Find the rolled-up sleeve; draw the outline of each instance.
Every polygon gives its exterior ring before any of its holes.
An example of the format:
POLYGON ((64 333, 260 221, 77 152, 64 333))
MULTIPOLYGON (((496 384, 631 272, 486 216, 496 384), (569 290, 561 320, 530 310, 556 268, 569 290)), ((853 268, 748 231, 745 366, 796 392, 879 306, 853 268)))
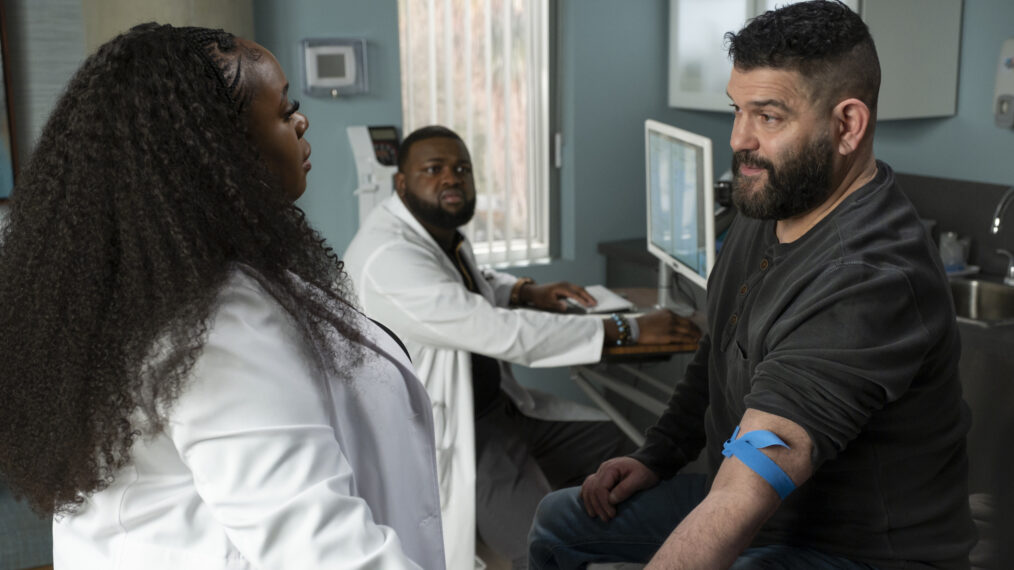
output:
POLYGON ((835 457, 859 434, 874 413, 900 398, 909 388, 931 347, 931 337, 908 279, 901 271, 889 268, 877 268, 862 264, 838 264, 831 269, 788 306, 785 317, 772 327, 766 341, 766 356, 755 368, 750 392, 745 399, 746 406, 790 419, 806 429, 814 443, 813 461, 815 466, 835 457))

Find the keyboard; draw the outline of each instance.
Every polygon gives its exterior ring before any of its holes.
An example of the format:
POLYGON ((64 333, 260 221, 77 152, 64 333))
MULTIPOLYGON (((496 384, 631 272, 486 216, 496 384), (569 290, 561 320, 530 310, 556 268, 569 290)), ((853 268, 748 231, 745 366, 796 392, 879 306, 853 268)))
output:
POLYGON ((565 299, 570 307, 569 311, 585 313, 606 313, 630 311, 635 308, 632 302, 601 285, 592 285, 585 288, 588 293, 597 301, 597 305, 590 307, 586 307, 579 302, 570 298, 565 299))

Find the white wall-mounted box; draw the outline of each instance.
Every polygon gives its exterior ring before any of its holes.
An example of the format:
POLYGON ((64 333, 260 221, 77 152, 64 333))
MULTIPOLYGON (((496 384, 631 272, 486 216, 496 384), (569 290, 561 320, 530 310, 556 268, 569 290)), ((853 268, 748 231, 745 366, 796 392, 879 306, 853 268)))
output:
POLYGON ((366 57, 366 42, 362 39, 319 38, 302 40, 303 51, 304 81, 303 90, 307 95, 337 98, 341 96, 366 93, 368 89, 368 73, 366 57))
POLYGON ((1003 41, 996 75, 994 97, 994 120, 996 125, 1005 128, 1014 128, 1014 38, 1003 41))

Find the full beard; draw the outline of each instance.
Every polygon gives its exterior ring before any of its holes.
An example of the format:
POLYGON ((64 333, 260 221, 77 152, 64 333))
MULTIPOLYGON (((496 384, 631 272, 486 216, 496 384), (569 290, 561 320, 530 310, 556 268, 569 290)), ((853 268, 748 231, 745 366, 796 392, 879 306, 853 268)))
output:
POLYGON ((422 201, 410 192, 405 192, 402 197, 406 203, 406 207, 411 211, 416 218, 432 226, 447 230, 454 230, 468 223, 473 217, 476 204, 475 197, 467 201, 462 208, 456 212, 447 211, 438 204, 430 204, 422 201))
POLYGON ((812 210, 828 199, 833 190, 831 183, 833 167, 833 149, 830 137, 825 135, 807 143, 797 152, 789 153, 781 166, 777 167, 769 160, 752 155, 747 150, 734 153, 732 167, 734 175, 732 196, 733 202, 740 212, 751 218, 781 220, 794 217, 812 210), (748 179, 739 173, 741 165, 765 169, 767 173, 767 180, 763 188, 752 190, 748 179))

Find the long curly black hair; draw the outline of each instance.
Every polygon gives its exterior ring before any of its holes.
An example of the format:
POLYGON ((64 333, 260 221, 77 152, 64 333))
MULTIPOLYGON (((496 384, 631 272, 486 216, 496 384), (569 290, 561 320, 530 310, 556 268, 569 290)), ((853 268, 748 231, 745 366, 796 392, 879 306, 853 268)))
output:
POLYGON ((0 471, 12 489, 41 513, 72 513, 87 495, 107 487, 117 470, 129 463, 132 443, 148 429, 159 429, 201 351, 220 288, 237 268, 251 274, 291 315, 314 352, 315 364, 340 373, 335 362, 361 359, 360 332, 353 326, 350 285, 335 254, 306 222, 304 213, 287 200, 277 178, 268 171, 247 133, 244 111, 250 97, 244 82, 244 66, 260 52, 223 31, 145 24, 115 38, 86 60, 59 101, 13 191, 8 222, 0 237, 0 471), (349 341, 335 343, 335 332, 349 341))

